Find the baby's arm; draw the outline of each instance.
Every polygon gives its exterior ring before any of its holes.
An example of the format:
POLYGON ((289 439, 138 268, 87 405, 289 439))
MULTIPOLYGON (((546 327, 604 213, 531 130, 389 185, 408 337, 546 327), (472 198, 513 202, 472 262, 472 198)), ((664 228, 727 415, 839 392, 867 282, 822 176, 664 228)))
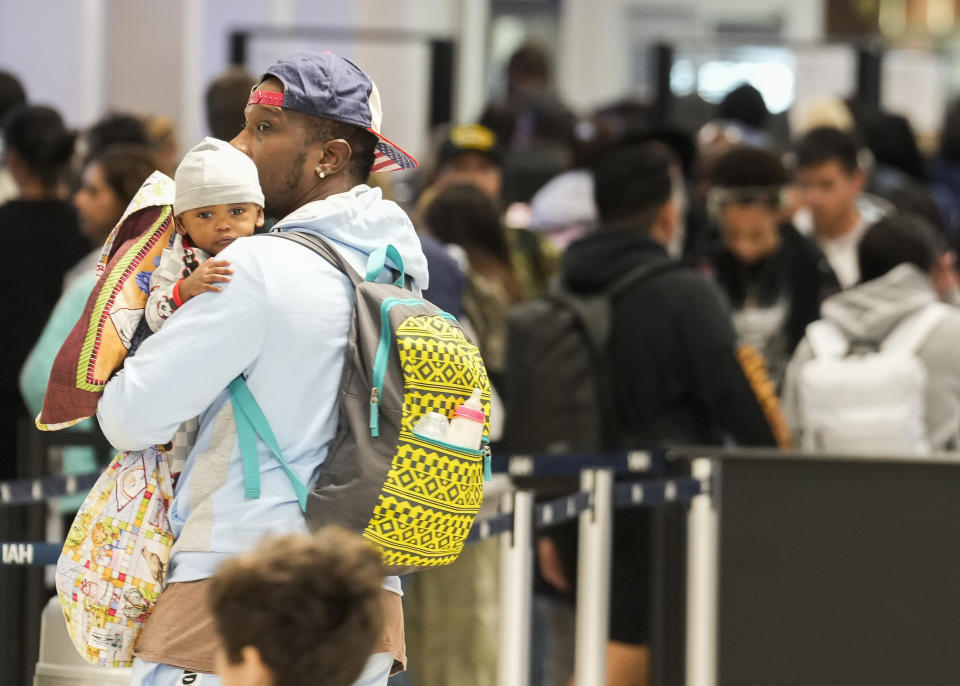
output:
POLYGON ((181 241, 177 240, 173 247, 163 251, 160 263, 151 277, 149 294, 145 310, 145 316, 152 331, 157 332, 168 317, 188 300, 203 292, 218 292, 222 290, 218 283, 231 281, 229 275, 233 273, 228 261, 209 258, 197 265, 198 259, 202 259, 207 254, 195 248, 183 250, 181 241))
POLYGON ((151 276, 149 292, 145 309, 145 317, 150 328, 154 332, 158 331, 166 320, 182 303, 180 299, 177 286, 183 273, 184 267, 181 251, 169 247, 163 251, 158 267, 151 276))

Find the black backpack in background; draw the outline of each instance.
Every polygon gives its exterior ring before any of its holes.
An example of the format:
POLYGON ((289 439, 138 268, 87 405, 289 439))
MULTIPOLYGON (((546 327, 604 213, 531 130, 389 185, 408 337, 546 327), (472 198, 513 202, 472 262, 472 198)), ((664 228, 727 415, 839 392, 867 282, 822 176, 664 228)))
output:
POLYGON ((635 268, 599 293, 584 295, 572 293, 555 280, 547 295, 511 308, 508 318, 508 334, 504 400, 506 413, 506 428, 501 448, 511 454, 575 453, 617 448, 623 440, 613 400, 613 376, 617 371, 610 368, 609 342, 614 302, 628 289, 643 280, 677 266, 673 260, 658 260, 635 268))

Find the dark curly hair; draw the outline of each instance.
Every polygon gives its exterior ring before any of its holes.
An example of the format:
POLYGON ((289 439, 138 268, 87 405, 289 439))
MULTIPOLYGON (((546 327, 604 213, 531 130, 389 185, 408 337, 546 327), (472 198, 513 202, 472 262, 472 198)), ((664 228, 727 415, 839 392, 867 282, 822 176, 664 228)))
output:
POLYGON ((255 647, 264 663, 273 673, 276 683, 286 686, 314 686, 320 678, 326 686, 349 686, 359 676, 379 637, 383 622, 381 593, 383 570, 378 552, 361 537, 342 529, 329 527, 312 536, 290 535, 267 540, 251 552, 226 561, 211 580, 210 597, 216 624, 227 658, 235 664, 242 661, 242 649, 247 646, 255 647))

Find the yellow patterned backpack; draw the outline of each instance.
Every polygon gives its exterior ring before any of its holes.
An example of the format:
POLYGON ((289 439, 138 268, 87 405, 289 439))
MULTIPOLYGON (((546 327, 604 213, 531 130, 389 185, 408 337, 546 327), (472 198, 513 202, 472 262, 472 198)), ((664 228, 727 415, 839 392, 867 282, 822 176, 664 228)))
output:
MULTIPOLYGON (((356 300, 340 388, 338 429, 310 493, 287 469, 312 529, 334 524, 358 531, 380 550, 389 573, 403 573, 452 563, 460 553, 481 505, 483 481, 489 470, 489 425, 490 387, 485 366, 476 346, 468 341, 456 319, 406 289, 401 257, 393 246, 386 246, 371 254, 365 278, 360 276, 319 236, 304 232, 277 232, 266 236, 287 238, 314 251, 350 278, 356 289, 356 300), (471 450, 419 436, 413 430, 421 416, 434 411, 448 417, 479 387, 485 419, 483 450, 471 450), (400 271, 394 283, 377 282, 388 258, 400 271)), ((238 378, 230 387, 240 445, 249 477, 256 478, 256 437, 267 444, 285 468, 276 440, 243 380, 238 378)), ((248 496, 258 491, 247 479, 248 496)))

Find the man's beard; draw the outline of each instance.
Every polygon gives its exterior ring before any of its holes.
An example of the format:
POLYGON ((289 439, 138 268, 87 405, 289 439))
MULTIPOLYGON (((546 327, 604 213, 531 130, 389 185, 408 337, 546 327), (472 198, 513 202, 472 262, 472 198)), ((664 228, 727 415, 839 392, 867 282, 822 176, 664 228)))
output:
POLYGON ((296 208, 292 206, 297 200, 296 195, 299 188, 303 166, 306 160, 307 155, 306 151, 301 151, 293 160, 282 179, 279 193, 271 193, 265 197, 265 216, 279 221, 296 208))

